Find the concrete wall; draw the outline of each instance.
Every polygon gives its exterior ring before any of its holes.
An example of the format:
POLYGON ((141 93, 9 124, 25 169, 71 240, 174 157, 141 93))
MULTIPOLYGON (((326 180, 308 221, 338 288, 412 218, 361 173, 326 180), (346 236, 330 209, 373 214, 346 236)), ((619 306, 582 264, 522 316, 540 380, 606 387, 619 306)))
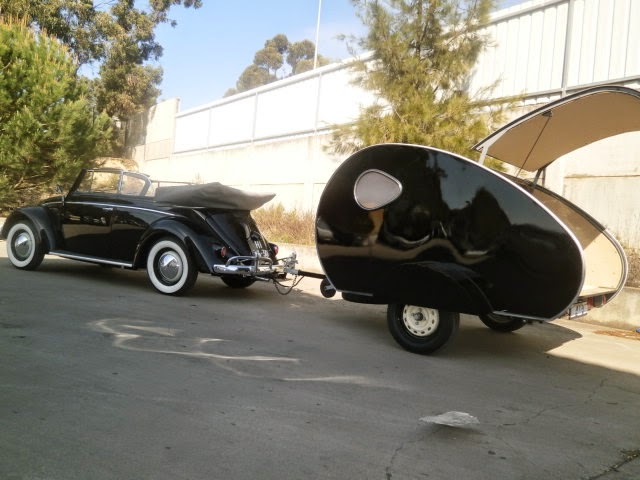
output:
POLYGON ((564 196, 591 214, 610 229, 622 244, 636 249, 640 249, 640 164, 640 133, 631 133, 602 141, 566 156, 559 162, 556 168, 565 171, 556 178, 556 184, 562 183, 561 188, 557 190, 564 196))
POLYGON ((289 209, 313 210, 328 179, 342 159, 328 154, 322 147, 329 141, 328 133, 311 136, 307 135, 264 142, 243 143, 230 147, 193 152, 176 153, 165 159, 147 162, 145 171, 157 179, 202 183, 216 181, 245 190, 276 192, 277 196, 274 202, 280 202, 289 209))
POLYGON ((141 130, 140 142, 132 146, 131 157, 139 166, 146 166, 157 160, 164 160, 170 158, 174 149, 174 145, 175 119, 179 109, 179 99, 174 98, 155 105, 138 118, 134 120, 138 125, 135 126, 141 130))

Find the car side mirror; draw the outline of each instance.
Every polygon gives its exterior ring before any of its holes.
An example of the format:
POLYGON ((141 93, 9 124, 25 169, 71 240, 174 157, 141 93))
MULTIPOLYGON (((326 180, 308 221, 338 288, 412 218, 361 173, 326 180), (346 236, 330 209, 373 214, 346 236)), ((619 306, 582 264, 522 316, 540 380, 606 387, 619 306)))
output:
POLYGON ((64 205, 65 197, 65 193, 63 190, 62 186, 58 184, 57 186, 56 184, 55 192, 61 196, 61 200, 63 203, 64 205))

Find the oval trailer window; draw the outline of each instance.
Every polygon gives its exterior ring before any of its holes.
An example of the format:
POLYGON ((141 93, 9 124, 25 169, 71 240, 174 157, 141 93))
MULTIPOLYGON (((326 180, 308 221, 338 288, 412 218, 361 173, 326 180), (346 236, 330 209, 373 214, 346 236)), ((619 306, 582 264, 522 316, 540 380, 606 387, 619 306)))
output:
POLYGON ((356 201, 360 207, 366 210, 374 210, 382 207, 397 199, 402 194, 402 185, 396 178, 380 170, 372 169, 364 172, 360 175, 356 181, 354 189, 354 196, 356 201))

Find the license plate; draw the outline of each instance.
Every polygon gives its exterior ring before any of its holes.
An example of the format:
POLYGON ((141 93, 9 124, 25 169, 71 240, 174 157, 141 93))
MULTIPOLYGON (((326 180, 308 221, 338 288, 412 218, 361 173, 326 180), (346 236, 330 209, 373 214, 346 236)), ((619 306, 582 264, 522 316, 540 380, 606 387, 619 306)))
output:
POLYGON ((569 319, 572 319, 580 317, 587 315, 588 311, 588 304, 585 302, 580 302, 582 303, 577 303, 570 307, 569 314, 569 319))

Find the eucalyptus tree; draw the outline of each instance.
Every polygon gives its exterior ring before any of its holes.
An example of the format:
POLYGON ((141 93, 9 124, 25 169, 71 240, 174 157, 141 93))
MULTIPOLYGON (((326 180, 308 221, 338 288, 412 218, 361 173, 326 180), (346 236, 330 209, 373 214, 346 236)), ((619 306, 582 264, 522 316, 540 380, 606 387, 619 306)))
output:
POLYGON ((87 72, 91 66, 98 73, 91 81, 97 110, 106 112, 120 123, 155 103, 160 92, 158 87, 162 79, 162 69, 151 64, 162 56, 162 48, 155 38, 155 27, 162 23, 176 24, 169 17, 169 8, 176 6, 199 8, 202 4, 201 0, 150 0, 143 2, 128 0, 104 0, 100 2, 89 0, 0 0, 0 17, 23 20, 34 29, 55 37, 69 48, 78 71, 87 72))

